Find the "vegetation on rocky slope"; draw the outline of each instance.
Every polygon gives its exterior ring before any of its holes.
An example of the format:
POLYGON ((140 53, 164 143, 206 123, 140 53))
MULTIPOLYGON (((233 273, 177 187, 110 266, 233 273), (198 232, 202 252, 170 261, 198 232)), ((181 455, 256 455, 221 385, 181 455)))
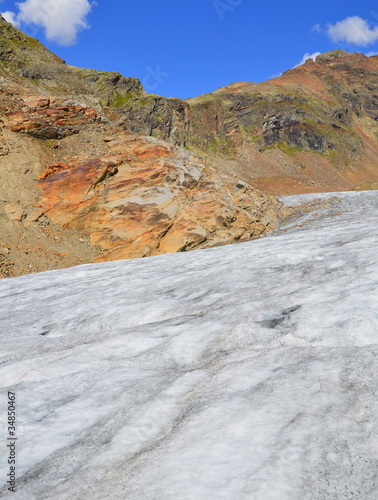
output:
POLYGON ((0 218, 1 222, 0 269, 6 276, 102 259, 148 256, 167 251, 181 251, 244 240, 264 234, 276 226, 282 213, 279 203, 252 188, 256 187, 269 194, 284 194, 352 189, 374 189, 378 182, 378 58, 336 51, 322 55, 266 83, 235 83, 209 94, 185 101, 145 93, 139 80, 119 74, 69 66, 36 40, 25 35, 0 17, 0 218), (177 146, 192 150, 196 156, 177 146))
POLYGON ((184 251, 243 241, 260 236, 277 227, 282 212, 280 203, 258 191, 233 175, 222 174, 201 158, 178 146, 186 144, 189 132, 190 107, 185 101, 146 94, 137 79, 124 77, 118 73, 82 69, 69 66, 52 54, 37 41, 28 37, 0 18, 0 41, 2 45, 0 92, 0 276, 11 276, 96 261, 148 256, 168 252, 184 251))
POLYGON ((231 167, 248 182, 258 182, 261 173, 266 177, 272 176, 272 162, 278 169, 278 176, 301 180, 312 190, 311 183, 325 189, 354 188, 363 182, 378 182, 375 156, 378 140, 378 57, 367 57, 361 54, 349 54, 343 51, 334 51, 317 57, 316 62, 309 60, 303 66, 287 71, 283 76, 262 84, 240 83, 232 84, 209 94, 186 101, 147 94, 138 80, 118 73, 76 68, 68 66, 34 39, 26 36, 1 18, 0 49, 0 74, 26 88, 31 92, 69 96, 74 96, 97 110, 108 120, 127 131, 148 135, 188 148, 207 157, 216 168, 224 167, 224 160, 233 162, 231 167), (323 186, 314 172, 325 166, 332 172, 323 186), (311 171, 304 172, 303 163, 312 165, 311 171), (242 156, 250 158, 248 168, 242 156), (256 160, 262 168, 256 168, 256 160), (279 161, 283 153, 285 160, 279 161))

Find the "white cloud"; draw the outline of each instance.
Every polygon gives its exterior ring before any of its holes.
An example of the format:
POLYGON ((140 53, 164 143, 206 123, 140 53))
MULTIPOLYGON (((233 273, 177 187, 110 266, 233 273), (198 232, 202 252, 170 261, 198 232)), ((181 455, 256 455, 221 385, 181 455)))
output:
POLYGON ((317 56, 321 54, 320 52, 316 52, 312 54, 308 53, 304 54, 304 55, 300 63, 295 66, 296 67, 301 65, 305 63, 307 61, 305 60, 311 59, 315 60, 317 56))
MULTIPOLYGON (((315 60, 317 56, 321 54, 321 52, 316 52, 312 54, 308 53, 304 54, 303 58, 302 58, 301 62, 294 66, 294 68, 295 68, 305 63, 308 59, 312 59, 315 60)), ((283 75, 283 72, 272 75, 270 78, 271 79, 277 78, 283 75)))
POLYGON ((32 24, 45 29, 46 38, 62 45, 71 45, 75 43, 79 31, 89 27, 87 23, 86 18, 92 8, 89 0, 26 0, 17 4, 19 11, 17 14, 11 13, 10 18, 16 23, 32 24))
POLYGON ((10 11, 5 11, 7 12, 2 12, 1 14, 6 21, 14 25, 15 26, 19 26, 19 23, 16 18, 16 14, 15 13, 10 11))
POLYGON ((370 51, 372 52, 369 52, 365 54, 367 57, 376 56, 378 55, 378 52, 370 51))
POLYGON ((365 46, 373 43, 378 40, 378 26, 370 27, 367 21, 357 16, 352 16, 338 22, 334 25, 329 25, 327 30, 330 37, 334 42, 347 42, 359 46, 365 46))

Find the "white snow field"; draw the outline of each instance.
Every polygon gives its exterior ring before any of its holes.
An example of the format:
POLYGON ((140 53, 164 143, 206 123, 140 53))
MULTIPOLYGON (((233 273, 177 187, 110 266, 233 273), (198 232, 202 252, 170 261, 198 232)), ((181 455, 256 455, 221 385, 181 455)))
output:
POLYGON ((118 499, 137 500, 199 500, 203 499, 258 500, 378 500, 378 191, 285 197, 286 204, 335 196, 328 209, 303 217, 304 224, 255 241, 220 248, 135 260, 85 266, 0 281, 0 415, 1 443, 0 498, 48 500, 118 499), (6 420, 8 390, 16 393, 17 493, 7 491, 6 420))

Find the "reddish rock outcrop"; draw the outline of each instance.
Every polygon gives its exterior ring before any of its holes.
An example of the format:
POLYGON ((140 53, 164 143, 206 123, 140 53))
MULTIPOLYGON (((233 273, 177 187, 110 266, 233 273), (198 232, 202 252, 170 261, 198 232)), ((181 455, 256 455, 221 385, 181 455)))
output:
POLYGON ((309 192, 375 188, 378 180, 378 112, 377 89, 378 58, 338 51, 325 54, 268 82, 231 84, 210 94, 185 101, 147 94, 138 80, 115 73, 73 68, 7 22, 0 16, 0 194, 1 246, 0 275, 8 276, 102 260, 146 256, 213 246, 247 240, 261 235, 276 227, 282 210, 279 202, 256 190, 275 195, 309 192), (202 155, 197 156, 178 146, 183 146, 202 155))
POLYGON ((89 230, 92 244, 101 248, 100 260, 142 257, 168 252, 184 251, 196 248, 203 248, 251 239, 269 231, 277 226, 281 206, 279 202, 266 196, 231 176, 217 174, 215 170, 196 156, 181 148, 169 145, 153 138, 124 134, 111 144, 111 156, 83 161, 52 165, 41 176, 39 183, 44 195, 41 204, 41 209, 50 219, 64 227, 89 230))
POLYGON ((94 108, 83 106, 70 99, 54 97, 36 96, 25 97, 18 101, 13 100, 11 109, 6 112, 7 123, 6 124, 9 130, 16 132, 22 132, 37 138, 44 139, 60 139, 78 133, 83 126, 96 122, 101 121, 99 114, 94 108))

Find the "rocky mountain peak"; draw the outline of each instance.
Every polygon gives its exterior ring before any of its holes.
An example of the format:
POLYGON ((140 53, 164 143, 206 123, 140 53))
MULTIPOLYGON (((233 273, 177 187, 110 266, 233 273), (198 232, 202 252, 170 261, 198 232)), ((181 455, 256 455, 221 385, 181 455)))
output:
MULTIPOLYGON (((183 251, 239 241, 262 235, 276 227, 281 216, 281 205, 267 196, 297 193, 371 188, 378 184, 378 58, 338 51, 326 53, 265 83, 235 83, 209 94, 185 101, 146 93, 139 80, 119 73, 71 67, 37 41, 0 18, 0 218, 6 240, 0 242, 0 270, 4 260, 1 243, 9 262, 20 262, 15 273, 28 272, 27 259, 14 243, 22 236, 47 256, 53 251, 68 256, 50 264, 65 266, 87 261, 154 255, 168 251, 183 251), (62 240, 62 244, 54 246, 49 238, 40 240, 42 233, 62 240), (79 251, 76 237, 88 243, 79 251)), ((41 258, 39 270, 46 269, 50 258, 41 258)))
POLYGON ((2 19, 0 39, 0 276, 10 276, 88 262, 141 257, 208 247, 248 240, 265 234, 278 226, 282 205, 235 176, 222 173, 199 156, 179 146, 186 144, 189 134, 190 106, 182 100, 147 94, 139 80, 116 73, 71 67, 50 52, 36 40, 27 36, 2 19))
POLYGON ((329 51, 321 54, 316 57, 316 62, 320 64, 322 63, 326 63, 341 59, 350 58, 350 57, 355 55, 356 54, 347 53, 346 51, 342 50, 332 50, 334 51, 329 51))

